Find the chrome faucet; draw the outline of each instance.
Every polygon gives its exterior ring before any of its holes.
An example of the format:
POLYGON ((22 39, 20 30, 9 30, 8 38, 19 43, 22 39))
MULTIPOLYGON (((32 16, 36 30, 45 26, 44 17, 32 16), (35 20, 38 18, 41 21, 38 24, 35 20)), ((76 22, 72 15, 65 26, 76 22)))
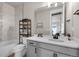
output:
POLYGON ((53 36, 54 39, 58 39, 58 35, 59 37, 60 35, 61 34, 57 33, 54 35, 53 36))

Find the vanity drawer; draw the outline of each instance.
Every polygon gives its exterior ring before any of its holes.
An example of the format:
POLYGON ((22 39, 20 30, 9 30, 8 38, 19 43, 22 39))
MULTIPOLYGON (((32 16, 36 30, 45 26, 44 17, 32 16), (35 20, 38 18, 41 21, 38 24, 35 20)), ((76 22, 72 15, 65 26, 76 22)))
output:
POLYGON ((37 42, 31 40, 27 40, 27 44, 35 46, 37 45, 37 42))
POLYGON ((66 54, 72 56, 78 56, 78 52, 79 50, 66 47, 62 46, 60 46, 52 44, 43 43, 39 42, 38 44, 38 48, 39 47, 47 49, 61 53, 66 54))

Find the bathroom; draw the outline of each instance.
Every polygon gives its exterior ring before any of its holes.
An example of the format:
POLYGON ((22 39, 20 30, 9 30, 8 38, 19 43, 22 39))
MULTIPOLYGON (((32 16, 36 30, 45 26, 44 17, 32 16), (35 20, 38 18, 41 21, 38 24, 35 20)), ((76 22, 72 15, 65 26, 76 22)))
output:
POLYGON ((0 2, 0 57, 79 57, 78 53, 79 43, 79 39, 78 41, 79 35, 78 36, 79 31, 79 26, 78 28, 79 21, 78 23, 79 15, 79 2, 0 2), (25 28, 25 25, 27 27, 26 23, 27 23, 29 27, 29 24, 26 22, 29 22, 30 19, 30 28, 25 28), (24 27, 23 29, 19 26, 22 25, 24 27), (23 31, 23 33, 21 33, 20 29, 24 30, 23 31), (28 35, 25 35, 26 31, 27 31, 28 35), (20 25, 20 20, 21 22, 21 24, 20 25), (28 31, 27 30, 30 30, 30 32, 28 31), (24 21, 25 23, 25 24, 23 23, 24 21), (5 53, 2 52, 4 51, 5 53), (27 20, 29 21, 26 21, 27 20))

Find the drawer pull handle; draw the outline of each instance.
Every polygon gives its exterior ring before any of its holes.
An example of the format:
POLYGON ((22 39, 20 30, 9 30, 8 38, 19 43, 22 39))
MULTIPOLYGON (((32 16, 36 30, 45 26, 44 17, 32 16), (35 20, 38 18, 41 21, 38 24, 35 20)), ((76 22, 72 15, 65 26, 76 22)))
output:
POLYGON ((37 48, 35 48, 35 53, 37 53, 37 48))
POLYGON ((33 44, 35 43, 31 43, 29 44, 33 44))

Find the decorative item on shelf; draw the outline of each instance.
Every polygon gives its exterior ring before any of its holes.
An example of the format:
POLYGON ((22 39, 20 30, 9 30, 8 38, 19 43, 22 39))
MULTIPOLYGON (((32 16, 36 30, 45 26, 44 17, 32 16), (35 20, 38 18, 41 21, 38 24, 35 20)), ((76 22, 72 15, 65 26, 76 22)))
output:
POLYGON ((79 10, 76 10, 74 13, 74 15, 79 15, 79 10))
POLYGON ((38 36, 39 37, 43 37, 43 33, 39 33, 38 36))

